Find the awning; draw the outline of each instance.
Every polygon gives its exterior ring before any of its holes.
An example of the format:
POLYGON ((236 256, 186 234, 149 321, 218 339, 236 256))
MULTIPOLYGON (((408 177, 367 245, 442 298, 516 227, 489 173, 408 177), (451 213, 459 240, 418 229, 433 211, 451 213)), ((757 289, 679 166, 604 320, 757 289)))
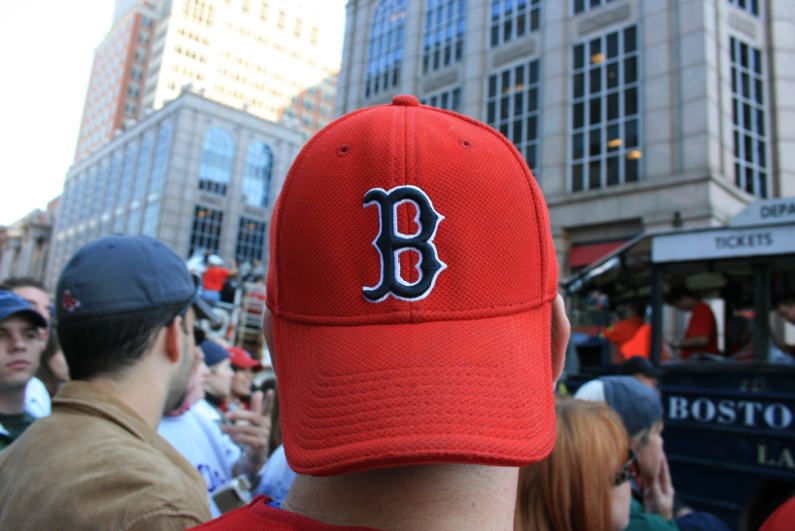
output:
POLYGON ((570 251, 568 262, 569 268, 585 267, 595 262, 625 244, 629 240, 620 240, 616 241, 588 244, 573 245, 570 251))

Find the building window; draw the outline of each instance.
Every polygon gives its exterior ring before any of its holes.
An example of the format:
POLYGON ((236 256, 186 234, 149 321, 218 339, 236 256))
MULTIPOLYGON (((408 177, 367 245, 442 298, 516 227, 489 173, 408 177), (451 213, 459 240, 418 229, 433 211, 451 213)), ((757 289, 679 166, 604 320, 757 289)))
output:
POLYGON ((133 235, 139 234, 141 218, 141 210, 139 206, 129 212, 127 223, 127 227, 126 234, 133 235))
POLYGON ((149 17, 145 17, 145 16, 141 18, 141 26, 145 28, 151 29, 153 20, 149 17))
POLYGON ((315 102, 313 101, 308 99, 304 99, 302 105, 304 109, 310 112, 314 112, 316 108, 315 102))
POLYGON ((113 209, 117 191, 121 169, 121 162, 122 156, 120 152, 116 152, 112 158, 106 191, 104 206, 104 212, 109 213, 113 209))
POLYGON ((768 147, 766 122, 767 110, 764 77, 763 57, 761 51, 734 37, 730 37, 730 47, 732 90, 735 182, 737 186, 749 193, 765 198, 769 196, 768 173, 768 147))
POLYGON ((109 186, 108 178, 109 174, 109 165, 107 161, 103 161, 100 166, 98 178, 95 186, 96 188, 92 206, 91 218, 95 218, 102 212, 102 208, 104 205, 106 187, 109 186))
POLYGON ((149 43, 149 36, 148 32, 142 31, 138 33, 138 43, 145 46, 149 43))
POLYGON ((117 207, 125 207, 129 201, 130 196, 134 165, 137 150, 134 145, 129 145, 126 151, 124 164, 122 174, 117 202, 117 207))
POLYGON ((265 221, 241 217, 240 220, 236 245, 235 258, 239 264, 246 262, 252 263, 256 261, 262 261, 262 257, 265 240, 265 221))
POLYGON ((162 188, 168 163, 171 137, 171 125, 167 123, 162 124, 158 133, 153 159, 150 183, 149 184, 149 192, 150 194, 159 192, 162 188))
POLYGON ((539 60, 520 64, 489 76, 487 83, 486 122, 498 130, 513 143, 523 156, 531 170, 537 169, 539 116, 540 101, 539 60))
POLYGON ((331 108, 325 105, 321 105, 319 111, 320 116, 326 117, 327 118, 331 118, 332 116, 332 112, 331 108))
POLYGON ((267 21, 268 18, 269 8, 268 2, 262 2, 261 5, 260 10, 260 14, 259 16, 262 21, 267 21))
POLYGON ((131 73, 130 75, 131 79, 138 81, 142 80, 143 74, 143 69, 139 66, 134 65, 131 69, 131 73))
POLYGON ((313 25, 311 28, 310 37, 310 43, 315 47, 318 43, 319 31, 318 27, 313 25))
POLYGON ((306 127, 312 127, 313 123, 313 119, 311 116, 302 114, 299 120, 302 125, 306 127))
POLYGON ((604 4, 614 1, 615 0, 573 0, 572 9, 575 15, 598 7, 604 4))
POLYGON ((197 251, 209 250, 218 253, 223 217, 223 212, 208 207, 197 205, 195 210, 191 235, 189 252, 188 255, 191 256, 197 251))
POLYGON ((424 42, 422 54, 422 74, 436 71, 462 60, 466 17, 466 0, 429 0, 425 13, 425 25, 424 42))
POLYGON ((245 14, 249 14, 250 12, 250 0, 242 0, 241 5, 241 12, 245 14))
POLYGON ((157 232, 160 203, 158 202, 155 202, 148 204, 145 210, 143 220, 143 225, 141 230, 141 234, 152 237, 156 237, 157 232))
POLYGON ((133 102, 128 102, 130 101, 126 102, 125 103, 124 111, 126 116, 133 117, 135 116, 137 108, 136 104, 133 102))
POLYGON ((294 35, 295 37, 300 39, 302 35, 303 23, 302 19, 298 18, 296 18, 294 28, 294 35))
POLYGON ((277 23, 277 28, 281 30, 284 30, 286 25, 286 13, 285 11, 280 9, 278 14, 277 23))
POLYGON ((141 48, 137 48, 135 51, 134 58, 135 62, 140 63, 144 63, 146 59, 146 50, 141 48))
POLYGON ((147 188, 147 180, 152 147, 152 133, 145 136, 141 144, 135 178, 133 185, 132 199, 139 199, 143 197, 147 188))
POLYGON ((490 45, 494 47, 524 36, 529 33, 540 30, 541 14, 541 0, 491 0, 490 45))
POLYGON ((458 87, 450 90, 428 96, 420 100, 420 103, 424 105, 428 105, 442 109, 460 112, 461 102, 461 89, 458 87))
POLYGON ((756 16, 759 16, 759 0, 728 0, 730 4, 731 4, 747 12, 756 16))
POLYGON ((370 29, 370 36, 368 42, 368 58, 364 97, 368 98, 399 85, 403 53, 403 45, 405 29, 406 0, 382 0, 375 13, 370 29))
POLYGON ((638 38, 635 25, 573 46, 573 59, 570 153, 570 188, 573 192, 638 181, 640 177, 641 140, 640 136, 641 128, 639 106, 640 99, 638 38))
POLYGON ((139 96, 140 90, 138 86, 131 83, 128 87, 127 93, 130 98, 137 99, 139 96))
POLYGON ((246 163, 246 170, 243 185, 243 189, 244 199, 246 203, 253 206, 266 208, 268 205, 272 166, 272 153, 269 147, 263 142, 255 142, 249 146, 246 163))
POLYGON ((218 126, 209 130, 205 135, 201 163, 199 171, 199 189, 220 195, 225 195, 231 176, 234 157, 234 141, 230 133, 218 126))
POLYGON ((208 28, 212 28, 214 20, 215 7, 212 2, 205 0, 187 0, 183 3, 182 10, 182 16, 183 18, 204 26, 208 28))

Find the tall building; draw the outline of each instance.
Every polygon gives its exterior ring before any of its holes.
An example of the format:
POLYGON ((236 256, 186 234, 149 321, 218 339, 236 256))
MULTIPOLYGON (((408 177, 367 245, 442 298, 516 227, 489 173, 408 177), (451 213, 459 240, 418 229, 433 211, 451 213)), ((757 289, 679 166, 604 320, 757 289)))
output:
MULTIPOLYGON (((183 87, 201 91, 205 97, 249 112, 266 120, 277 121, 292 104, 292 100, 313 87, 331 93, 333 101, 340 58, 332 43, 328 18, 328 4, 322 0, 291 1, 287 0, 116 0, 112 29, 96 50, 75 159, 79 160, 106 142, 127 123, 139 119, 150 109, 159 109, 167 102, 179 96, 183 87)), ((328 120, 311 116, 296 107, 296 124, 308 138, 328 120)))
POLYGON ((67 173, 46 275, 47 285, 54 286, 65 263, 78 248, 93 239, 110 234, 143 234, 152 236, 171 246, 185 258, 208 249, 227 259, 236 259, 240 262, 268 261, 267 235, 271 209, 302 142, 301 133, 280 124, 263 120, 245 111, 229 107, 184 90, 181 95, 158 111, 151 113, 72 166, 67 173))
POLYGON ((153 37, 155 22, 154 0, 116 0, 112 28, 97 48, 95 52, 74 160, 79 160, 110 139, 126 120, 137 120, 142 114, 141 102, 153 37))
POLYGON ((791 37, 795 32, 795 8, 789 0, 674 0, 667 2, 632 0, 432 0, 350 0, 347 5, 347 22, 336 114, 340 115, 362 107, 386 103, 397 94, 412 93, 425 103, 460 112, 490 124, 512 141, 527 161, 546 196, 563 274, 588 264, 642 231, 681 226, 721 225, 746 204, 759 198, 795 196, 795 53, 791 37))
POLYGON ((161 3, 157 30, 144 95, 144 106, 157 109, 166 101, 175 97, 183 86, 189 84, 204 91, 206 97, 230 106, 247 109, 250 113, 268 120, 278 120, 283 109, 289 106, 293 97, 336 73, 339 67, 339 56, 329 46, 328 24, 324 22, 324 2, 317 1, 264 0, 171 0, 161 3))

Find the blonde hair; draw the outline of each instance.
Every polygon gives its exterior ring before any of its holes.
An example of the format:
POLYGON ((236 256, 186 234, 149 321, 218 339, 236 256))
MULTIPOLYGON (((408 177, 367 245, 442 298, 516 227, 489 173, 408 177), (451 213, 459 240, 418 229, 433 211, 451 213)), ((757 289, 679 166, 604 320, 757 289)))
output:
POLYGON ((549 457, 542 461, 520 469, 514 530, 519 531, 609 531, 612 527, 612 497, 615 473, 627 460, 629 453, 629 439, 620 417, 605 403, 558 397, 556 401, 557 426, 555 447, 549 457))

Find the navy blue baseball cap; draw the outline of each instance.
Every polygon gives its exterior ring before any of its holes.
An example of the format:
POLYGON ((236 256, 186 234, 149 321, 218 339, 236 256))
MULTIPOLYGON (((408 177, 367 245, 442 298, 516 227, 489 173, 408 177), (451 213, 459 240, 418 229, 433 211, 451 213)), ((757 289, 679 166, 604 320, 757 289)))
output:
POLYGON ((56 291, 56 315, 59 322, 73 322, 102 315, 141 311, 182 303, 193 306, 198 318, 216 319, 212 309, 201 297, 201 280, 189 272, 184 262, 173 249, 152 237, 115 235, 97 239, 80 248, 72 257, 61 272, 56 291))
POLYGON ((12 315, 20 315, 26 317, 36 326, 46 328, 48 324, 47 320, 38 312, 24 299, 9 291, 4 291, 0 290, 0 323, 12 315))
POLYGON ((205 357, 205 364, 209 367, 211 367, 230 357, 226 349, 220 345, 210 340, 205 340, 200 345, 205 357))

